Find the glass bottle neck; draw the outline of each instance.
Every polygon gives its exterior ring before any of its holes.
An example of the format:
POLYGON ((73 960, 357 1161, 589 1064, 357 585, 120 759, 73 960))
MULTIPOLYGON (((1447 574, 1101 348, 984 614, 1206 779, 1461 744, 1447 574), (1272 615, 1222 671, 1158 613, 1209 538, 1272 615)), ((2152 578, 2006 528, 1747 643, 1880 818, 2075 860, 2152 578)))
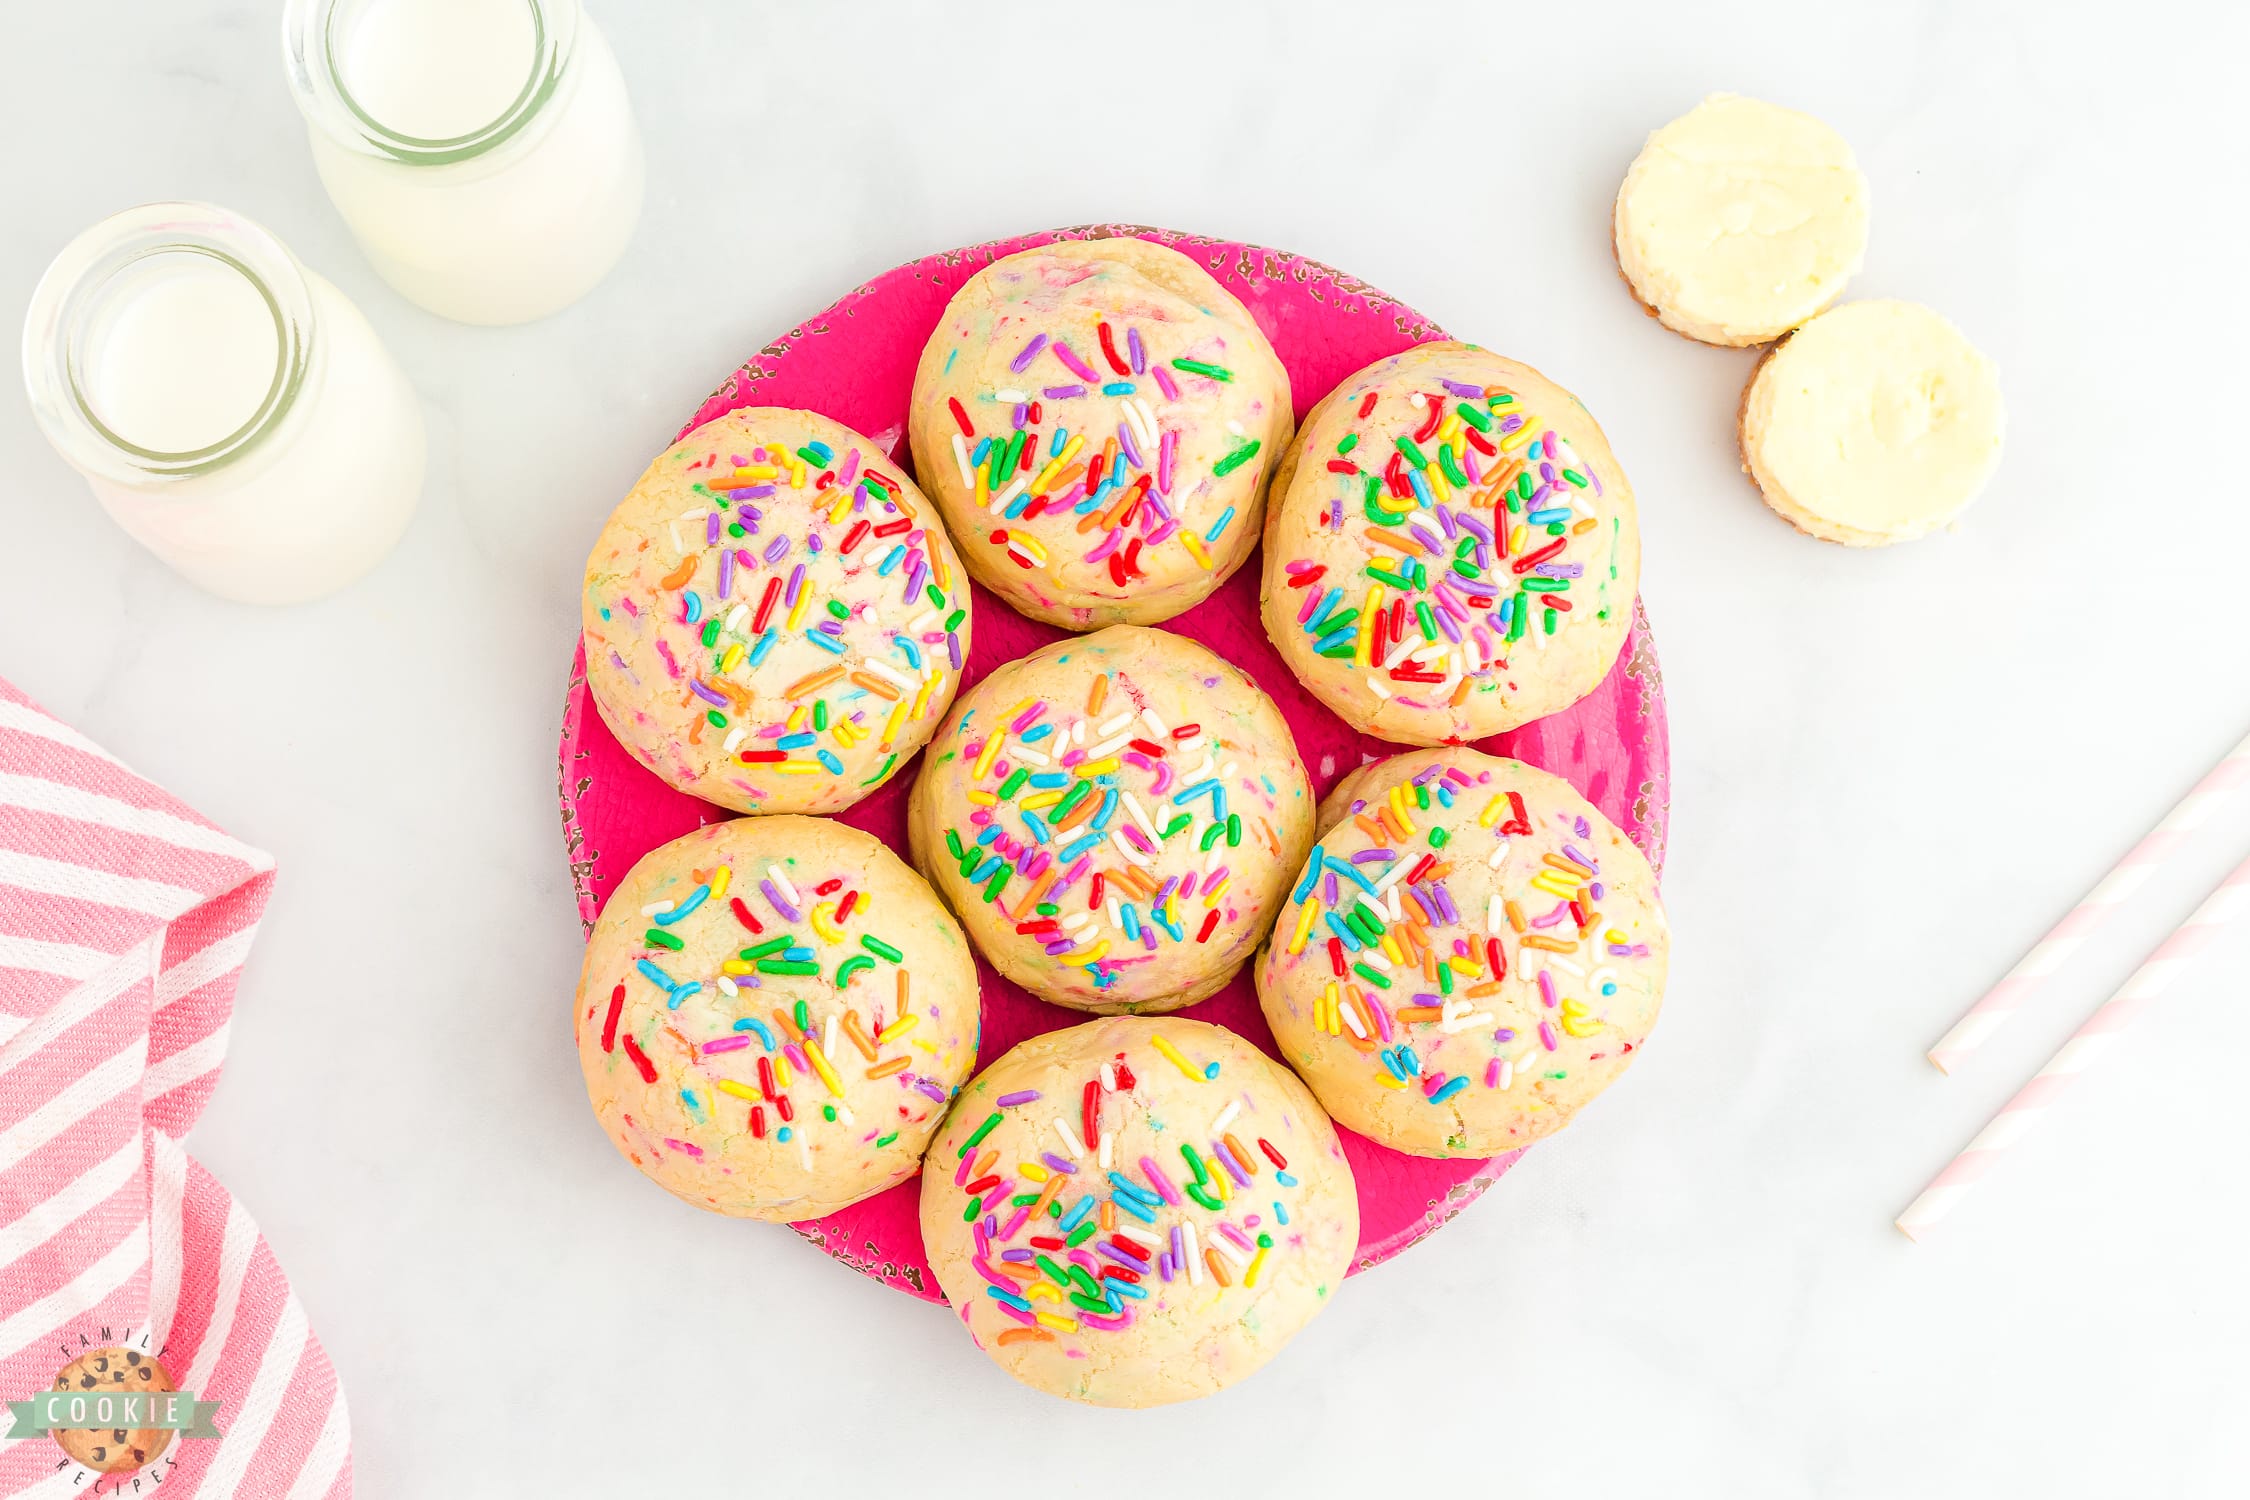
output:
POLYGON ((87 476, 141 488, 209 475, 269 446, 286 425, 313 377, 319 337, 307 275, 284 245, 255 222, 208 203, 147 204, 113 216, 82 233, 55 258, 33 295, 23 334, 23 371, 35 415, 57 451, 87 476))

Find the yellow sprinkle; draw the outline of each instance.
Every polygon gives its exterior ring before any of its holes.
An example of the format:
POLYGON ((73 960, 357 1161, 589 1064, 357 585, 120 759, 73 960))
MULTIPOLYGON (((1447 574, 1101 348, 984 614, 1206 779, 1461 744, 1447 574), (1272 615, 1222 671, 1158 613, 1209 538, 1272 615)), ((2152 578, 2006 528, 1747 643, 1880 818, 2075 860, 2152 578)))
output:
POLYGON ((1561 1004, 1561 1022, 1563 1030, 1571 1036, 1581 1038, 1593 1036, 1602 1029, 1602 1022, 1591 1015, 1583 1002, 1565 997, 1561 1004))
POLYGON ((710 882, 710 900, 715 902, 724 898, 731 882, 731 866, 720 866, 714 873, 710 882))
POLYGON ((791 608, 785 622, 786 628, 792 631, 798 630, 808 609, 815 590, 809 581, 799 591, 798 601, 791 608))
POLYGON ((999 800, 996 793, 988 790, 972 790, 967 795, 967 799, 971 804, 986 806, 996 805, 999 800))
POLYGON ((1053 1330, 1067 1333, 1076 1331, 1079 1325, 1076 1319, 1043 1312, 1039 1312, 1034 1315, 1041 1325, 1053 1330))
POLYGON ((1497 446, 1502 454, 1511 454, 1516 450, 1526 446, 1536 437, 1544 425, 1538 416, 1527 416, 1523 425, 1511 433, 1503 435, 1497 439, 1497 446))
POLYGON ((930 698, 935 684, 935 678, 923 682, 914 700, 911 715, 912 719, 918 721, 926 717, 930 698))
POLYGON ((1613 944, 1624 945, 1631 941, 1626 934, 1620 930, 1613 928, 1604 933, 1606 941, 1613 944))
POLYGON ((1076 769, 1077 775, 1083 779, 1089 779, 1120 770, 1122 761, 1114 755, 1097 762, 1082 762, 1076 769))
POLYGON ((1097 962, 1106 955, 1110 944, 1104 940, 1095 945, 1091 950, 1081 954, 1070 954, 1071 963, 1080 965, 1090 965, 1097 962))
POLYGON ((722 657, 718 668, 722 674, 731 671, 742 659, 746 651, 741 643, 737 642, 730 645, 722 657))
POLYGON ((809 718, 809 708, 801 704, 793 708, 785 723, 786 727, 791 733, 802 729, 809 718))
POLYGON ((1494 826, 1507 808, 1505 797, 1496 793, 1486 807, 1480 814, 1477 821, 1481 827, 1490 828, 1494 826))
POLYGON ((1204 903, 1207 908, 1215 906, 1227 887, 1231 882, 1231 873, 1215 885, 1207 889, 1204 895, 1204 903))
POLYGON ((1019 1162, 1018 1173, 1031 1181, 1044 1183, 1053 1175, 1049 1168, 1032 1162, 1019 1162))
POLYGON ((1317 895, 1307 900, 1302 908, 1298 922, 1287 950, 1292 955, 1302 952, 1307 945, 1312 926, 1317 918, 1321 905, 1320 899, 1317 895))
POLYGON ((918 1024, 919 1014, 908 1014, 894 1021, 883 1029, 878 1035, 879 1042, 888 1044, 910 1031, 918 1024))
POLYGON ((1393 934, 1385 930, 1379 945, 1384 955, 1395 964, 1404 964, 1406 960, 1393 934))
POLYGON ((1456 973, 1473 978, 1482 972, 1482 965, 1456 955, 1447 960, 1448 966, 1456 973))
POLYGON ((1004 736, 995 722, 995 727, 987 734, 983 747, 972 768, 972 779, 981 779, 988 774, 992 765, 998 757, 1004 736))
POLYGON ((1519 523, 1511 532, 1509 551, 1518 557, 1526 551, 1529 537, 1528 527, 1519 523))
POLYGON ((1363 668, 1372 664, 1373 625, 1383 609, 1385 591, 1380 583, 1371 586, 1360 613, 1355 640, 1355 663, 1363 668))
POLYGON ((978 465, 975 471, 975 503, 980 510, 988 508, 990 493, 986 466, 978 465))
POLYGON ((785 1092, 791 1087, 793 1080, 793 1072, 785 1057, 776 1056, 773 1060, 776 1086, 779 1091, 785 1092))
POLYGON ((810 915, 810 922, 816 932, 824 941, 832 944, 841 941, 845 935, 844 930, 832 920, 836 903, 825 901, 813 906, 810 915))
POLYGON ((791 467, 791 487, 801 489, 805 487, 809 473, 805 464, 801 461, 795 461, 791 467))
POLYGON ((1065 794, 1061 789, 1041 792, 1022 799, 1019 804, 1019 808, 1035 811, 1058 803, 1065 794))
POLYGON ((1212 561, 1193 532, 1183 528, 1178 534, 1180 540, 1190 552, 1200 568, 1209 571, 1213 566, 1212 561))
POLYGON ((893 748, 898 733, 904 723, 910 704, 904 699, 900 699, 893 707, 882 732, 878 748, 887 752, 893 748))
POLYGON ((752 974, 757 970, 755 962, 736 959, 724 960, 721 966, 721 972, 731 976, 738 976, 752 974))
POLYGON ((825 767, 815 761, 792 760, 779 763, 772 768, 781 774, 806 775, 825 772, 825 767))
POLYGON ((818 1043, 808 1036, 803 1043, 803 1051, 833 1096, 843 1097, 845 1092, 839 1079, 824 1056, 818 1043))
POLYGON ((1377 1083, 1385 1087, 1395 1090, 1403 1090, 1406 1086, 1404 1082, 1394 1077, 1386 1071, 1374 1075, 1377 1083))
POLYGON ((1186 1058, 1164 1036, 1158 1035, 1152 1038, 1153 1044, 1160 1053, 1175 1064, 1182 1073, 1191 1080, 1197 1082, 1205 1081, 1202 1073, 1193 1068, 1186 1058))
POLYGON ((1243 1277, 1244 1286, 1251 1287, 1256 1285, 1258 1276, 1267 1257, 1268 1249, 1262 1245, 1253 1257, 1243 1277))
POLYGON ((829 524, 833 527, 841 524, 845 516, 849 514, 853 499, 853 490, 841 487, 842 493, 836 505, 832 507, 828 517, 829 524))
POLYGON ((755 1088, 732 1079, 720 1079, 715 1086, 719 1091, 734 1097, 750 1100, 756 1100, 762 1097, 755 1088))

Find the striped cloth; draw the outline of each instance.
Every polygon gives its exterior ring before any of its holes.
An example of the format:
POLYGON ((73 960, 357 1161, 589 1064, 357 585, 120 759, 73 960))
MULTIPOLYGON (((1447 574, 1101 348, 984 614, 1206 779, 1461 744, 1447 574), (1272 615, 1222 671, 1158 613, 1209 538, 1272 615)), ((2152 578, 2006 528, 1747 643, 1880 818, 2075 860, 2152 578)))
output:
MULTIPOLYGON (((110 1478, 101 1489, 172 1496, 341 1497, 351 1493, 348 1415, 339 1382, 266 1242, 242 1206, 182 1146, 220 1076, 237 978, 273 883, 272 858, 230 838, 0 681, 0 1400, 21 1400, 46 1387, 85 1344, 150 1340, 177 1384, 220 1406, 221 1440, 176 1440, 135 1490, 129 1474, 110 1478)), ((93 1477, 42 1436, 0 1440, 0 1495, 54 1497, 93 1493, 93 1477)))

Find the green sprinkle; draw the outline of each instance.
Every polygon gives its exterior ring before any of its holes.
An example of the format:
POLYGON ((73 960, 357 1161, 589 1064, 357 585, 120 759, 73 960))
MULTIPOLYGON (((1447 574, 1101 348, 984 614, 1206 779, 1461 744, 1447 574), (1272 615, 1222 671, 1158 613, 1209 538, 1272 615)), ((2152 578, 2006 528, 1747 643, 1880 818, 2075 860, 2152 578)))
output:
POLYGON ((1338 445, 1335 451, 1340 456, 1349 454, 1359 443, 1359 435, 1355 432, 1348 433, 1338 445))
POLYGON ((1259 441, 1252 439, 1220 460, 1213 468, 1214 476, 1222 477, 1230 473, 1245 463, 1259 451, 1261 445, 1259 441))
POLYGON ((1481 432, 1489 431, 1491 427, 1491 419, 1483 413, 1479 411, 1468 401, 1461 401, 1456 404, 1455 411, 1464 421, 1481 432))
POLYGON ((895 1131, 878 1138, 876 1143, 879 1148, 895 1143, 899 1135, 895 1131))
POLYGON ((823 699, 814 701, 812 720, 815 731, 825 731, 828 726, 827 702, 823 699))
POLYGON ((1229 813, 1226 826, 1226 840, 1230 847, 1239 847, 1243 830, 1239 813, 1229 813))
MULTIPOLYGON (((947 599, 944 592, 933 583, 925 585, 925 594, 934 608, 944 609, 947 605, 947 599)), ((948 629, 954 628, 949 624, 948 629)))
POLYGON ((1556 593, 1567 592, 1569 587, 1569 579, 1534 578, 1520 580, 1519 587, 1532 593, 1556 593))
POLYGON ((1427 783, 1417 784, 1415 788, 1418 810, 1427 811, 1430 806, 1430 796, 1427 783))
POLYGON ((1394 439, 1397 450, 1418 470, 1427 470, 1429 461, 1412 439, 1405 436, 1399 436, 1394 439))
POLYGON ((1450 445, 1440 445, 1438 451, 1440 466, 1449 482, 1458 487, 1467 488, 1471 485, 1464 471, 1460 468, 1450 445))
POLYGON ((720 622, 716 617, 706 622, 700 637, 702 646, 709 648, 715 645, 718 634, 720 622))
POLYGON ((1039 915, 1052 917, 1058 915, 1061 909, 1058 904, 1051 902, 1040 902, 1034 909, 1039 915))
POLYGON ((1211 849, 1225 830, 1222 824, 1215 822, 1206 829, 1199 842, 1199 850, 1207 852, 1211 849))
POLYGON ((758 961, 758 973, 785 976, 813 976, 819 973, 819 964, 809 961, 791 961, 769 958, 758 961))
POLYGON ((1438 633, 1433 614, 1426 600, 1418 600, 1415 605, 1416 615, 1421 633, 1426 641, 1436 641, 1438 633))
POLYGON ((1364 570, 1368 576, 1404 591, 1411 591, 1413 587, 1411 579, 1370 562, 1364 570))
POLYGON ((1043 1273, 1058 1286, 1068 1287, 1072 1284, 1071 1277, 1054 1261, 1043 1252, 1035 1256, 1035 1262, 1043 1273))
POLYGON ((824 1105, 823 1110, 824 1117, 827 1121, 834 1122, 837 1117, 835 1109, 833 1105, 824 1105))
POLYGON ((962 1216, 962 1223, 974 1222, 980 1211, 981 1205, 979 1199, 972 1197, 967 1200, 962 1216))
POLYGON ((738 957, 745 961, 752 961, 783 950, 790 946, 792 940, 787 936, 776 936, 753 946, 740 950, 738 957))
POLYGON ((1465 560, 1457 559, 1451 565, 1451 569, 1456 575, 1472 581, 1481 581, 1483 575, 1479 569, 1472 563, 1465 560))
POLYGON ((1112 1310, 1107 1302, 1096 1297, 1074 1291, 1067 1299, 1074 1305, 1086 1311, 1101 1314, 1108 1314, 1112 1310))
POLYGON ((859 785, 866 786, 875 785, 886 778, 897 759, 895 753, 888 756, 883 764, 874 775, 864 781, 859 785))
POLYGON ((965 1142, 956 1155, 964 1157, 984 1140, 986 1136, 1002 1122, 1003 1117, 1000 1112, 994 1111, 965 1142))
POLYGON ((799 1032, 811 1032, 809 1009, 809 1004, 806 1000, 800 999, 793 1005, 793 1015, 799 1032))
POLYGON ((1380 972, 1364 962, 1353 964, 1354 971, 1370 983, 1384 990, 1389 990, 1392 986, 1391 980, 1380 972))
POLYGON ((824 469, 826 461, 809 445, 796 450, 796 455, 814 469, 824 469))
POLYGON ((1450 996, 1453 991, 1452 971, 1450 965, 1445 963, 1439 963, 1437 967, 1439 989, 1442 995, 1450 996))
POLYGON ((645 933, 645 940, 649 945, 675 951, 681 951, 684 946, 683 940, 675 935, 653 927, 645 933))
POLYGON ((1574 470, 1564 469, 1562 473, 1563 477, 1575 487, 1582 489, 1588 487, 1588 481, 1585 476, 1574 470))
POLYGON ((715 709, 705 711, 706 722, 715 727, 724 728, 727 722, 724 715, 715 709))
POLYGON ((1065 1241, 1066 1245, 1072 1248, 1077 1248, 1098 1231, 1098 1224, 1089 1220, 1081 1224, 1065 1241))
POLYGON ((1005 887, 1012 872, 1012 868, 1004 865, 1001 869, 995 873, 984 889, 982 896, 983 901, 988 904, 995 902, 998 896, 1005 887))
POLYGON ((826 606, 828 612, 834 617, 840 620, 844 620, 850 618, 850 608, 840 600, 830 599, 826 606))
POLYGON ((745 535, 745 530, 740 522, 729 522, 726 528, 729 535, 739 539, 745 535))
POLYGON ((1450 833, 1446 828, 1439 826, 1431 828, 1428 838, 1429 845, 1434 849, 1443 849, 1449 841, 1450 833))
POLYGON ((964 848, 957 830, 949 827, 946 831, 946 838, 949 850, 957 860, 966 857, 964 848))
POLYGON ((1200 375, 1226 384, 1234 380, 1231 371, 1219 366, 1200 361, 1183 358, 1176 358, 1171 361, 1172 367, 1194 374, 1200 375))
POLYGON ((1192 823, 1192 816, 1183 813, 1175 815, 1166 826, 1161 835, 1163 840, 1168 840, 1187 829, 1192 823))
POLYGON ((901 962, 903 956, 902 951, 884 940, 870 934, 862 936, 861 943, 864 948, 882 958, 893 963, 901 962))
POLYGON ((1029 768, 1019 765, 1011 773, 998 790, 996 794, 1000 800, 1011 800, 1030 775, 1029 768))

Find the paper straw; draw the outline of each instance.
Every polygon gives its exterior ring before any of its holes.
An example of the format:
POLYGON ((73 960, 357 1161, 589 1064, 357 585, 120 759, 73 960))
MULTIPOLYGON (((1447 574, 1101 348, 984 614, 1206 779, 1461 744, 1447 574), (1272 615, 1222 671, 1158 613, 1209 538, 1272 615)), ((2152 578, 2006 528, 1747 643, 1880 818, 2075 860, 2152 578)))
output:
POLYGON ((2158 869, 2174 855, 2189 833, 2209 817, 2231 794, 2250 783, 2250 736, 2246 736, 2050 931, 1927 1052, 1930 1063, 1948 1073, 1999 1030, 2041 980, 2048 976, 2158 869))
POLYGON ((2246 859, 2092 1016, 1895 1220, 1897 1229, 1917 1240, 1946 1214, 2007 1148, 2025 1135, 2070 1082, 2086 1069, 2151 1001, 2155 1000, 2226 924, 2250 911, 2250 859, 2246 859))

